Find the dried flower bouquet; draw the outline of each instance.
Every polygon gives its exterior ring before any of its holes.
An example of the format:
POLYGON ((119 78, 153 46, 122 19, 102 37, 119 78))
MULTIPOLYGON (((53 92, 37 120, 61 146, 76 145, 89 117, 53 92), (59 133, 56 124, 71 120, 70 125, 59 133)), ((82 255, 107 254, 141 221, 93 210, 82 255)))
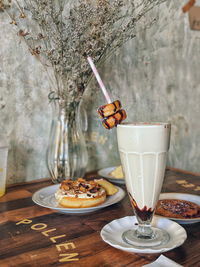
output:
MULTIPOLYGON (((56 109, 53 115, 56 115, 52 122, 49 146, 47 152, 47 165, 53 182, 60 182, 67 178, 76 178, 84 175, 87 164, 87 149, 82 131, 80 116, 80 101, 87 86, 92 76, 92 72, 87 60, 88 56, 92 57, 96 65, 100 64, 105 59, 128 40, 136 36, 136 26, 138 21, 145 17, 146 13, 165 0, 66 0, 0 0, 0 10, 7 14, 11 23, 20 39, 26 43, 31 54, 42 63, 48 74, 51 88, 49 96, 53 101, 53 105, 56 109)), ((154 18, 146 23, 143 19, 145 28, 150 26, 155 22, 154 18)))
MULTIPOLYGON (((48 71, 51 82, 52 90, 56 92, 56 96, 60 99, 64 100, 66 106, 73 105, 79 102, 92 76, 92 72, 87 62, 86 57, 91 56, 97 65, 103 61, 114 51, 121 46, 128 40, 136 36, 136 25, 139 20, 145 16, 147 12, 165 0, 140 0, 136 1, 130 0, 79 0, 75 1, 59 0, 0 0, 0 10, 5 12, 10 17, 10 23, 14 25, 20 38, 25 41, 32 55, 36 57, 48 71)), ((147 27, 156 21, 153 19, 147 27)))

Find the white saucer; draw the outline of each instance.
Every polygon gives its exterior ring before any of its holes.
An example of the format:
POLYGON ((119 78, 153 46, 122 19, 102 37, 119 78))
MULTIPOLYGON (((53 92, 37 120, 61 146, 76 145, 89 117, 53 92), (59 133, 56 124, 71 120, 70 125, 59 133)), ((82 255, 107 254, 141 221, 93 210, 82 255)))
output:
POLYGON ((114 220, 103 227, 100 234, 103 240, 110 245, 116 248, 127 252, 136 253, 162 253, 173 249, 180 246, 186 240, 187 236, 185 229, 175 222, 165 218, 160 218, 155 215, 152 222, 152 226, 157 227, 163 229, 168 232, 170 238, 168 243, 154 248, 136 248, 124 242, 122 238, 122 233, 131 228, 137 221, 135 216, 129 216, 114 220))
POLYGON ((103 204, 94 207, 88 208, 66 208, 59 206, 56 200, 54 195, 55 193, 58 189, 60 185, 61 184, 58 184, 50 186, 41 189, 35 192, 32 197, 33 202, 40 206, 54 210, 57 212, 61 213, 70 214, 82 214, 96 211, 97 210, 107 207, 116 203, 117 203, 123 199, 125 195, 125 191, 121 188, 117 186, 116 187, 118 188, 118 192, 112 196, 108 196, 103 204))
MULTIPOLYGON (((159 199, 174 199, 185 200, 190 201, 199 205, 200 205, 200 196, 191 194, 177 193, 161 193, 159 199)), ((180 224, 191 224, 195 223, 200 222, 200 217, 196 218, 189 219, 191 218, 181 219, 169 217, 166 217, 158 215, 156 215, 160 217, 161 218, 167 218, 175 221, 179 223, 180 224)))
POLYGON ((108 179, 111 182, 117 184, 125 184, 125 179, 123 178, 124 179, 117 178, 113 176, 110 175, 110 174, 113 170, 117 168, 117 166, 113 166, 115 167, 110 167, 101 169, 98 171, 98 175, 108 179))

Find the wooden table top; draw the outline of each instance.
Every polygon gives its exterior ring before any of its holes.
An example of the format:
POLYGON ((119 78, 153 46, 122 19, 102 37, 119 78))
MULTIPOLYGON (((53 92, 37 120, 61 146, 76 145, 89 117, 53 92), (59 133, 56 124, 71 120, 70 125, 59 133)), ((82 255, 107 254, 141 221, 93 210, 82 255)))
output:
MULTIPOLYGON (((115 219, 127 216, 134 215, 127 196, 121 202, 114 205, 86 215, 66 215, 57 213, 49 209, 35 205, 32 201, 32 194, 39 189, 52 184, 49 180, 44 180, 9 186, 6 195, 0 198, 0 266, 3 267, 19 266, 23 267, 28 266, 81 266, 85 267, 102 266, 131 266, 138 267, 151 262, 155 260, 159 255, 150 254, 146 255, 127 253, 114 248, 103 242, 100 236, 100 232, 103 226, 115 219)), ((184 266, 193 267, 200 266, 200 223, 188 225, 182 225, 187 232, 188 237, 184 244, 180 247, 167 252, 164 255, 184 266)), ((162 192, 180 192, 200 195, 200 175, 169 168, 167 171, 162 192)))

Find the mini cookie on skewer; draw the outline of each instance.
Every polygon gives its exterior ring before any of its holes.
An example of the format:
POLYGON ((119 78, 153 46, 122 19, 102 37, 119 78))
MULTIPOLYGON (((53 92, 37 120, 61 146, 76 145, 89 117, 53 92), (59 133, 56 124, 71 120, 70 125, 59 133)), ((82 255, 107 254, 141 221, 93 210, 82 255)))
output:
POLYGON ((107 129, 110 129, 116 126, 126 119, 127 116, 125 110, 121 109, 121 102, 118 100, 112 102, 104 84, 93 62, 91 57, 87 57, 88 63, 89 63, 94 74, 105 97, 108 104, 101 106, 97 110, 100 116, 104 119, 102 122, 103 126, 107 129))
POLYGON ((127 116, 125 110, 122 109, 118 111, 113 115, 109 116, 110 117, 104 118, 104 120, 102 122, 103 126, 107 129, 112 129, 112 128, 117 126, 119 124, 124 120, 125 120, 127 116))
POLYGON ((105 105, 100 106, 97 111, 99 114, 101 118, 109 117, 109 116, 113 115, 118 111, 120 110, 122 106, 121 107, 121 102, 118 100, 113 101, 115 102, 109 103, 105 105))

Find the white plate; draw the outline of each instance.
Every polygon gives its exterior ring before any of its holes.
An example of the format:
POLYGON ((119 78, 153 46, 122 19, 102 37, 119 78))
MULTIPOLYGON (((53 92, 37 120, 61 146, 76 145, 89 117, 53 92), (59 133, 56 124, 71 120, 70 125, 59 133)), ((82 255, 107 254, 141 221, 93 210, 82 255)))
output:
POLYGON ((163 229, 168 232, 170 238, 167 244, 152 248, 135 248, 128 244, 123 241, 122 237, 122 233, 131 228, 137 221, 135 216, 128 216, 118 219, 114 220, 103 227, 100 234, 103 240, 110 245, 116 248, 127 252, 136 253, 162 253, 173 249, 180 246, 186 240, 187 236, 185 229, 175 222, 165 218, 160 218, 154 215, 152 222, 152 226, 157 227, 163 229))
POLYGON ((56 200, 54 195, 55 193, 58 189, 60 185, 61 184, 57 184, 55 185, 49 186, 41 189, 37 191, 33 194, 32 199, 37 205, 54 210, 57 212, 61 213, 72 214, 82 214, 96 211, 97 210, 107 207, 116 203, 123 199, 125 195, 125 191, 121 188, 117 186, 116 187, 118 188, 118 192, 112 196, 108 196, 103 204, 94 207, 88 208, 66 208, 59 206, 56 200))
MULTIPOLYGON (((200 205, 200 196, 191 194, 177 193, 161 193, 159 199, 174 199, 185 200, 190 201, 199 205, 200 205)), ((163 217, 165 216, 156 215, 162 218, 167 218, 175 221, 181 224, 190 224, 200 222, 200 217, 191 219, 181 219, 169 217, 163 217)))
POLYGON ((119 166, 113 166, 115 167, 110 167, 102 169, 98 171, 98 175, 108 179, 110 182, 118 184, 125 184, 125 179, 122 179, 116 178, 108 174, 110 173, 116 168, 119 166))

